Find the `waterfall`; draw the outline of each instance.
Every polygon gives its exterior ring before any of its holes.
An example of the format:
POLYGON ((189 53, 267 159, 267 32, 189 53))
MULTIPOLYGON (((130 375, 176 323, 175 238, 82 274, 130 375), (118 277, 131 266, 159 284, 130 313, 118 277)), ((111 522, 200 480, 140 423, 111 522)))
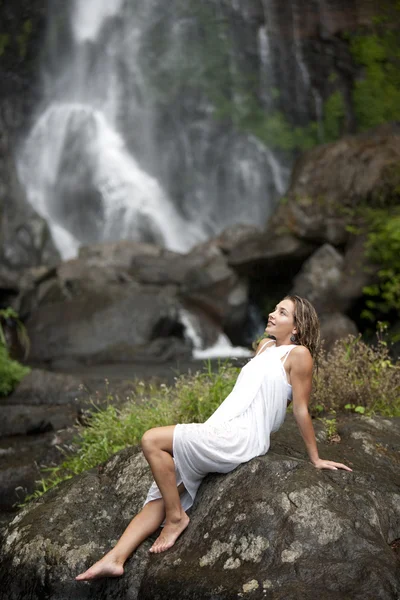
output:
POLYGON ((180 319, 184 327, 186 337, 193 343, 193 358, 195 359, 202 360, 212 358, 241 357, 250 357, 253 353, 248 348, 240 347, 241 346, 234 347, 227 336, 221 332, 213 345, 207 348, 203 348, 203 343, 201 337, 196 329, 196 320, 190 312, 182 308, 180 311, 180 319))
MULTIPOLYGON (((42 66, 43 96, 30 132, 19 154, 18 169, 30 203, 49 223, 54 239, 64 258, 73 257, 81 244, 124 239, 153 242, 177 251, 186 252, 195 244, 236 223, 264 225, 288 182, 289 166, 256 138, 222 119, 203 81, 226 73, 232 100, 240 106, 240 41, 222 26, 224 5, 213 0, 197 4, 173 0, 167 4, 162 0, 76 0, 66 3, 55 0, 50 5, 49 28, 42 66), (205 29, 202 19, 208 19, 213 25, 208 33, 207 56, 201 45, 205 29), (221 57, 214 43, 221 40, 221 57)), ((262 51, 260 85, 266 106, 271 82, 266 74, 272 51, 263 29, 254 38, 262 51)))

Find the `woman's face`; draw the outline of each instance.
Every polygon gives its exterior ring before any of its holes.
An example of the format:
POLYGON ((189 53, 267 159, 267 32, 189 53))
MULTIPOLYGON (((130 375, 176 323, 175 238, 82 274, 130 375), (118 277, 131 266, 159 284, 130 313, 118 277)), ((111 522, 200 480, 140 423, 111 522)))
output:
POLYGON ((296 328, 294 322, 294 309, 295 307, 293 301, 288 299, 285 299, 277 304, 274 311, 270 313, 267 325, 265 329, 266 333, 278 339, 285 339, 296 333, 296 328))

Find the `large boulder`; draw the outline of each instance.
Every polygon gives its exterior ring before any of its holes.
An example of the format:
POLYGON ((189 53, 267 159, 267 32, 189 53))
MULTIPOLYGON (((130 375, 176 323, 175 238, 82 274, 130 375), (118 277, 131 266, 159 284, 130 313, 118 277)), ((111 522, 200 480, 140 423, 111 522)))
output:
POLYGON ((122 346, 131 347, 140 346, 155 338, 158 324, 170 322, 172 330, 179 321, 178 313, 179 307, 175 289, 166 287, 162 289, 152 286, 143 286, 136 282, 127 272, 117 268, 95 266, 78 259, 61 264, 53 276, 40 283, 22 306, 29 315, 26 325, 31 342, 31 361, 52 361, 66 356, 84 360, 102 354, 104 360, 112 360, 113 348, 122 346))
POLYGON ((64 483, 21 511, 5 531, 0 552, 1 563, 0 588, 9 600, 58 600, 131 598, 141 600, 159 598, 221 600, 242 597, 271 600, 341 600, 346 597, 355 600, 396 600, 400 593, 400 564, 395 551, 400 537, 400 484, 398 462, 400 443, 400 419, 345 417, 338 419, 340 443, 328 444, 322 422, 315 423, 321 456, 349 464, 354 471, 318 471, 307 460, 304 445, 292 416, 272 439, 272 448, 267 454, 239 467, 229 475, 209 475, 201 487, 191 514, 191 524, 174 547, 164 554, 151 556, 148 551, 152 540, 145 541, 127 563, 124 577, 88 583, 75 582, 74 577, 102 555, 117 539, 135 512, 140 509, 151 480, 150 470, 138 449, 126 449, 101 466, 64 483))
POLYGON ((246 320, 248 299, 246 279, 240 277, 228 266, 223 251, 212 245, 197 248, 185 256, 153 245, 123 241, 115 243, 83 248, 78 258, 63 263, 51 269, 29 269, 19 282, 22 290, 14 304, 24 318, 31 341, 30 360, 52 363, 66 357, 88 362, 112 362, 154 357, 162 361, 178 355, 189 355, 194 342, 200 348, 211 346, 222 331, 240 330, 246 320), (188 340, 187 314, 192 319, 195 340, 188 340))
POLYGON ((294 279, 294 285, 292 293, 307 297, 313 304, 319 314, 337 310, 336 289, 341 278, 344 262, 343 256, 330 244, 324 244, 304 263, 301 270, 294 279))
POLYGON ((286 228, 291 234, 304 240, 319 244, 327 242, 335 246, 346 244, 351 236, 347 226, 365 206, 388 206, 397 204, 399 200, 400 166, 400 125, 385 125, 362 134, 344 137, 335 142, 319 146, 303 154, 296 163, 292 175, 291 182, 286 198, 287 202, 281 203, 269 223, 269 229, 286 228))
MULTIPOLYGON (((341 292, 342 282, 348 275, 350 269, 346 264, 343 255, 332 246, 326 243, 322 246, 303 264, 302 268, 294 280, 294 284, 291 293, 306 297, 315 307, 319 316, 321 328, 321 339, 323 340, 325 349, 330 350, 333 346, 335 341, 348 335, 356 335, 358 331, 356 324, 346 315, 339 311, 343 304, 340 300, 346 297, 346 291, 341 292)), ((345 307, 349 308, 349 301, 345 307)), ((362 288, 358 292, 362 294, 362 288)), ((348 291, 347 296, 352 292, 348 291)))

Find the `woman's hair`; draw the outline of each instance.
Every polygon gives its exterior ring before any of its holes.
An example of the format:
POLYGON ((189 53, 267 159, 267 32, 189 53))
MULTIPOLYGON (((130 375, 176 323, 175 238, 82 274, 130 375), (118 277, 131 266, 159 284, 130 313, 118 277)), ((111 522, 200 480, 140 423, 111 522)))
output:
POLYGON ((294 322, 297 330, 295 343, 304 346, 308 348, 313 358, 317 355, 320 345, 320 326, 318 316, 313 305, 306 299, 296 295, 289 295, 284 298, 290 300, 294 303, 294 322))

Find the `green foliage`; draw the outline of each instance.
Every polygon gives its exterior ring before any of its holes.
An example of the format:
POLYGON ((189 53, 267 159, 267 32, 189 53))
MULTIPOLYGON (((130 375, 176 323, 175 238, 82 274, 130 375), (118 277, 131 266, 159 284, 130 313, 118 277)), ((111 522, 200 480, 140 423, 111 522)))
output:
POLYGON ((339 138, 343 131, 343 126, 345 115, 345 109, 344 100, 341 92, 338 90, 332 94, 325 102, 323 111, 324 117, 324 140, 326 142, 335 140, 339 138))
POLYGON ((9 34, 0 34, 0 57, 3 55, 6 49, 10 42, 10 38, 9 34))
POLYGON ((350 38, 350 49, 355 62, 364 67, 364 75, 362 79, 356 82, 353 94, 353 100, 358 126, 361 131, 386 122, 399 120, 400 116, 400 39, 398 33, 398 27, 392 25, 400 22, 400 7, 391 3, 384 3, 380 9, 383 13, 374 20, 374 31, 366 33, 358 32, 350 38))
POLYGON ((375 346, 369 346, 361 340, 361 336, 349 336, 336 342, 333 349, 328 355, 321 350, 318 360, 319 367, 314 376, 314 383, 310 407, 314 414, 336 410, 350 410, 363 414, 378 414, 388 416, 400 416, 400 363, 391 359, 387 343, 384 339, 382 331, 378 332, 378 338, 375 346))
POLYGON ((247 132, 252 134, 259 139, 266 145, 273 148, 277 148, 289 152, 295 150, 299 150, 304 151, 313 147, 318 143, 318 123, 312 122, 305 126, 293 126, 286 118, 282 112, 276 110, 268 114, 259 106, 253 106, 249 101, 247 110, 242 115, 238 122, 239 128, 247 132))
POLYGON ((370 260, 380 266, 378 273, 379 280, 376 284, 365 287, 363 291, 367 298, 366 303, 367 307, 362 316, 374 321, 377 315, 386 314, 393 310, 400 311, 400 211, 374 211, 374 220, 372 228, 368 235, 366 246, 366 253, 370 260))
POLYGON ((333 408, 330 412, 331 413, 331 417, 319 417, 319 421, 323 424, 326 436, 328 442, 335 442, 340 440, 338 433, 337 427, 336 412, 333 408))
POLYGON ((3 344, 0 344, 0 396, 6 396, 11 393, 24 376, 30 372, 30 369, 11 359, 6 348, 3 344))
POLYGON ((6 346, 6 341, 3 324, 5 320, 6 321, 12 320, 17 329, 17 334, 18 340, 25 352, 25 357, 28 355, 30 346, 30 341, 25 328, 23 324, 19 319, 18 314, 15 310, 10 307, 4 309, 0 309, 0 344, 6 346))
MULTIPOLYGON (((177 423, 196 422, 203 422, 212 414, 233 388, 239 369, 227 363, 220 364, 217 372, 212 372, 210 361, 205 371, 178 377, 174 386, 169 387, 165 385, 157 386, 138 382, 130 400, 122 408, 118 408, 110 403, 106 408, 99 408, 93 403, 93 409, 87 416, 85 426, 78 426, 78 435, 73 443, 74 451, 68 453, 64 462, 59 466, 43 470, 51 475, 42 479, 36 492, 27 498, 37 497, 60 482, 95 466, 106 460, 112 455, 129 445, 138 444, 144 432, 153 427, 165 426, 177 423)), ((108 395, 108 402, 116 401, 112 396, 108 395)))
POLYGON ((32 28, 32 23, 30 20, 26 20, 23 24, 21 33, 15 37, 18 45, 19 51, 19 55, 22 60, 25 59, 27 53, 28 45, 32 31, 33 27, 32 28))
POLYGON ((20 321, 16 312, 10 307, 5 309, 0 309, 0 396, 6 396, 11 393, 24 376, 30 372, 30 369, 11 359, 8 352, 4 330, 4 320, 12 320, 17 327, 17 333, 22 344, 27 351, 29 347, 29 340, 24 327, 20 321))

